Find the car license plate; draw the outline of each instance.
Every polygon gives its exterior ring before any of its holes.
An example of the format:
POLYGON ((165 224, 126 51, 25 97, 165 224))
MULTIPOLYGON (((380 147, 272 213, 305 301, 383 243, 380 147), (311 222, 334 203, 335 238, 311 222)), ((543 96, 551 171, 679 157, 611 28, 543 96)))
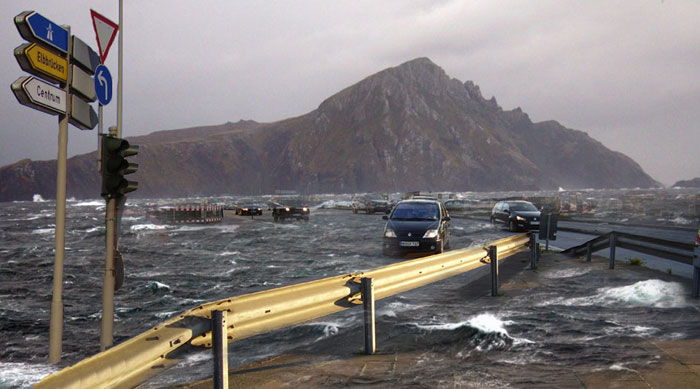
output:
POLYGON ((417 241, 401 241, 400 244, 400 246, 405 247, 415 247, 419 246, 420 243, 417 241))

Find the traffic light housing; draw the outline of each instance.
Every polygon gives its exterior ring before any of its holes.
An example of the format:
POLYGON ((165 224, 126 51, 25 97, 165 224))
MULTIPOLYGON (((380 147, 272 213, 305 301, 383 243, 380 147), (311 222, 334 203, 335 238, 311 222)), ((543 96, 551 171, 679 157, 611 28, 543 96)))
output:
POLYGON ((118 198, 129 192, 135 191, 138 187, 138 182, 126 180, 124 175, 133 173, 137 171, 139 165, 135 163, 129 163, 125 158, 137 154, 139 147, 136 145, 130 145, 128 141, 107 135, 101 135, 101 162, 102 186, 101 195, 107 198, 118 198))

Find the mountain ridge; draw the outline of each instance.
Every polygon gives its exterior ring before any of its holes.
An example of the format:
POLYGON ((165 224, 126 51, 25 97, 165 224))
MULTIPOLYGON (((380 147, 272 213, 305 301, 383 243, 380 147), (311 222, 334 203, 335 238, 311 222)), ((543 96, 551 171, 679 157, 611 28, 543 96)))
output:
MULTIPOLYGON (((315 110, 299 116, 270 123, 250 121, 155 132, 147 135, 128 138, 131 143, 141 145, 141 150, 134 160, 142 166, 132 179, 139 182, 140 189, 132 194, 141 197, 177 197, 201 195, 273 193, 277 189, 292 189, 307 193, 428 190, 453 191, 555 189, 559 187, 582 188, 659 187, 659 183, 647 175, 636 162, 622 154, 608 149, 582 131, 569 129, 552 120, 535 123, 519 108, 504 112, 494 97, 487 100, 473 81, 462 82, 449 76, 429 59, 422 57, 375 73, 323 100, 315 110)), ((55 177, 55 161, 36 162, 25 160, 0 168, 0 201, 31 198, 32 192, 51 198, 47 164, 53 163, 55 177)), ((94 152, 69 159, 69 176, 77 177, 68 186, 69 197, 97 197, 99 185, 94 152)))

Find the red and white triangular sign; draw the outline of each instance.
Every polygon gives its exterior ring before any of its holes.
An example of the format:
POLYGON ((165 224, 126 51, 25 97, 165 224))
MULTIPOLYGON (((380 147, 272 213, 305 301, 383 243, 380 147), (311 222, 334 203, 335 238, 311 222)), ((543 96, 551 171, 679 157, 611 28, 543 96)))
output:
POLYGON ((96 34, 100 58, 102 63, 104 64, 110 47, 114 40, 118 31, 119 27, 118 25, 92 9, 90 10, 94 29, 96 34))

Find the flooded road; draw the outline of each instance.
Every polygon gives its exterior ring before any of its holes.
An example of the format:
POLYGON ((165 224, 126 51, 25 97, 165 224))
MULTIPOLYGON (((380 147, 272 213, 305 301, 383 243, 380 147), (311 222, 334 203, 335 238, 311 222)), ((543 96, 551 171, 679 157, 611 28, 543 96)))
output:
MULTIPOLYGON (((507 300, 485 298, 488 288, 481 294, 471 292, 461 275, 377 303, 380 347, 387 351, 431 352, 434 358, 444 355, 454 370, 466 363, 487 384, 518 387, 530 385, 526 382, 543 382, 526 372, 533 366, 568 365, 589 369, 606 368, 623 361, 625 367, 654 362, 654 355, 643 355, 635 348, 619 347, 620 340, 653 338, 680 339, 699 335, 697 327, 684 324, 699 321, 697 302, 686 298, 687 283, 661 272, 636 276, 601 270, 541 269, 540 288, 509 290, 507 300)), ((120 244, 126 271, 124 286, 115 295, 115 342, 120 342, 200 303, 350 272, 364 271, 407 259, 381 256, 381 237, 384 225, 381 215, 354 214, 345 210, 313 209, 310 221, 275 223, 268 217, 228 217, 219 225, 162 225, 148 214, 155 207, 174 203, 131 199, 122 220, 120 244)), ((0 215, 0 343, 0 387, 28 387, 57 368, 46 364, 53 261, 53 202, 5 203, 0 215)), ((68 201, 64 290, 65 318, 63 367, 98 352, 104 252, 104 201, 68 201)), ((362 331, 361 311, 349 310, 311 322, 230 344, 230 367, 300 348, 314 352, 346 349, 362 331)), ((189 353, 177 367, 147 383, 143 387, 163 387, 209 377, 212 357, 207 350, 189 353)), ((480 221, 456 218, 452 219, 452 249, 482 244, 511 234, 480 221)), ((426 364, 424 373, 438 382, 446 370, 434 363, 426 364)), ((528 264, 516 262, 521 272, 528 264)))

